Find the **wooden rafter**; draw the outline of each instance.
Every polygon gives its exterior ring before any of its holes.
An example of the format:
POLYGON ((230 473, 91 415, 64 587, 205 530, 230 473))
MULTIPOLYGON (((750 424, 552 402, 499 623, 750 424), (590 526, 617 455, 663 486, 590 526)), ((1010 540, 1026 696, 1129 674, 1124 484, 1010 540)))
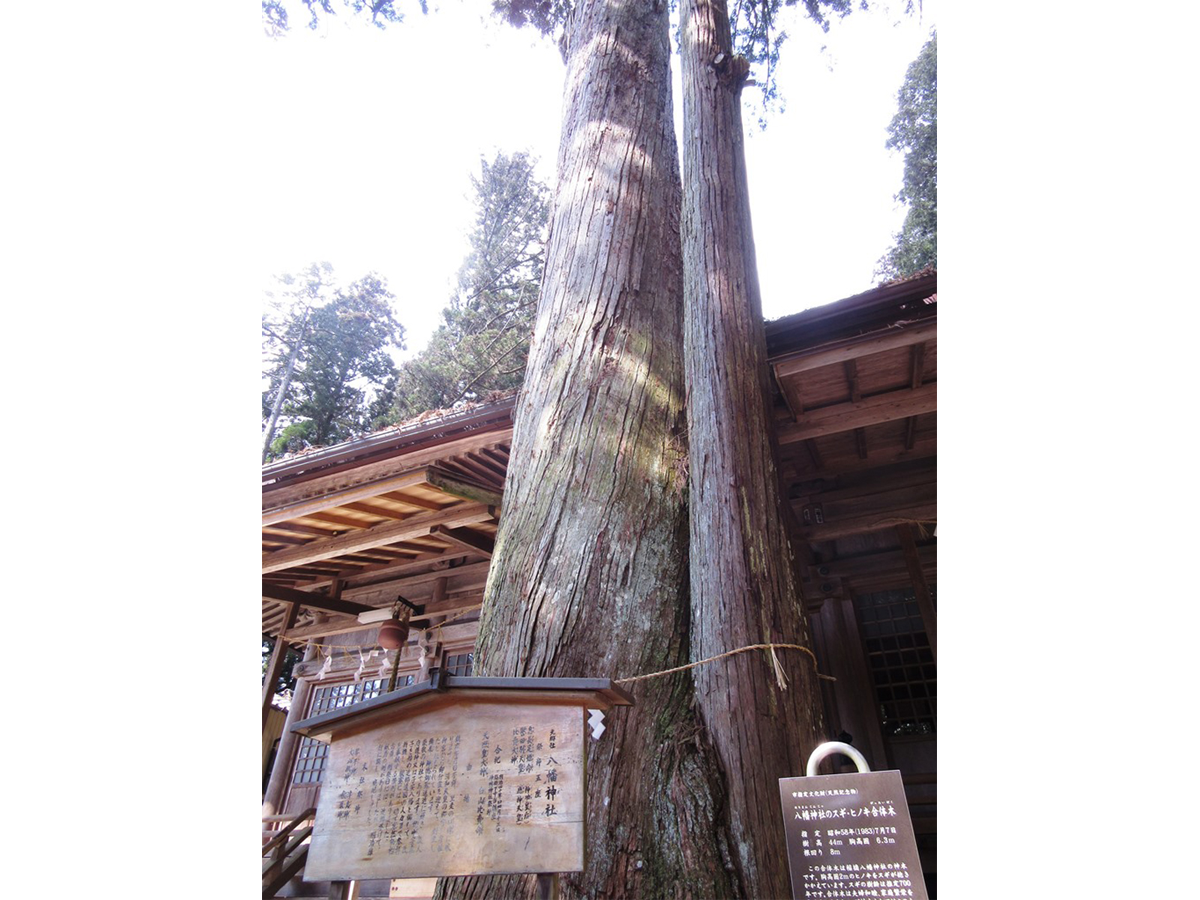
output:
POLYGON ((271 533, 279 531, 311 537, 327 537, 336 532, 337 529, 327 527, 323 528, 296 522, 283 522, 270 524, 271 533))
POLYGON ((458 527, 488 521, 493 518, 492 510, 482 504, 468 503, 437 513, 417 514, 401 522, 389 522, 319 541, 300 547, 264 554, 261 570, 265 573, 313 563, 377 546, 399 542, 427 535, 437 526, 458 527))
POLYGON ((306 518, 314 519, 347 528, 363 529, 371 527, 374 523, 364 521, 340 515, 326 511, 320 511, 307 514, 306 518))
POLYGON ((359 501, 350 501, 342 504, 340 508, 345 508, 368 514, 383 519, 401 520, 411 515, 411 513, 388 508, 375 504, 359 501))
POLYGON ((912 347, 910 357, 911 374, 910 387, 914 390, 918 389, 923 383, 924 372, 925 344, 917 344, 912 347))
POLYGON ((293 546, 306 544, 311 542, 312 538, 301 538, 288 535, 281 535, 264 531, 262 535, 262 541, 265 543, 273 543, 293 546))
POLYGON ((849 359, 843 363, 848 384, 848 391, 851 403, 859 403, 862 399, 858 378, 857 363, 855 359, 849 359))
POLYGON ((441 526, 435 530, 435 534, 463 548, 490 558, 494 551, 495 540, 476 533, 465 528, 451 529, 441 526))
POLYGON ((855 447, 859 460, 868 460, 867 444, 866 439, 865 428, 859 427, 854 430, 855 447))
MULTIPOLYGON (((318 509, 330 508, 340 503, 328 500, 342 494, 344 500, 357 500, 376 495, 382 490, 391 490, 407 486, 403 483, 393 483, 393 479, 402 480, 416 474, 421 468, 449 457, 485 447, 508 443, 513 435, 510 423, 501 427, 475 431, 457 439, 432 442, 401 457, 395 457, 279 487, 269 486, 263 493, 264 512, 315 504, 318 509), (353 496, 354 492, 368 485, 364 494, 353 496)), ((415 485, 425 480, 421 477, 406 483, 415 485)), ((283 516, 292 519, 296 514, 283 516)))
POLYGON ((461 456, 447 462, 447 465, 452 466, 467 475, 486 483, 492 482, 495 478, 495 474, 490 472, 475 460, 467 456, 461 456))
MULTIPOLYGON (((911 374, 910 385, 913 390, 917 389, 923 384, 924 372, 925 344, 916 344, 911 351, 911 374)), ((905 450, 912 450, 915 442, 916 420, 915 416, 907 418, 904 440, 905 450)))
POLYGON ((471 461, 475 464, 482 467, 485 471, 490 472, 493 477, 499 479, 502 483, 506 476, 506 468, 498 463, 482 452, 470 455, 471 461))
POLYGON ((431 511, 439 511, 446 506, 446 502, 439 502, 420 497, 412 496, 403 494, 397 491, 392 491, 380 495, 381 497, 415 507, 431 511))

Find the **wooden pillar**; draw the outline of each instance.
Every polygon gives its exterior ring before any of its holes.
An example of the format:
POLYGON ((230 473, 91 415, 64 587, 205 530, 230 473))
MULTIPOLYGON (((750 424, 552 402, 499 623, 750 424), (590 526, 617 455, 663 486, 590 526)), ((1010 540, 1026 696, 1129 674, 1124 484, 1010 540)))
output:
POLYGON ((286 655, 287 647, 285 635, 294 625, 300 608, 298 603, 290 603, 268 664, 262 691, 262 727, 266 727, 270 706, 275 693, 274 687, 281 672, 286 655))
MULTIPOLYGON (((266 816, 280 814, 295 747, 298 738, 291 730, 293 725, 305 718, 305 709, 310 688, 310 682, 307 678, 298 677, 291 705, 286 719, 262 806, 262 815, 266 816)), ((305 661, 310 660, 315 653, 315 645, 309 644, 305 654, 305 661)))
POLYGON ((937 660, 936 621, 936 612, 921 564, 911 524, 903 524, 896 527, 918 605, 929 640, 935 664, 937 660))
POLYGON ((839 672, 838 692, 846 706, 841 726, 854 735, 854 744, 867 758, 874 772, 890 766, 879 718, 878 707, 874 685, 865 656, 864 645, 859 629, 852 593, 847 591, 848 596, 836 602, 835 610, 838 615, 830 619, 840 631, 839 638, 842 643, 845 663, 845 675, 839 672))

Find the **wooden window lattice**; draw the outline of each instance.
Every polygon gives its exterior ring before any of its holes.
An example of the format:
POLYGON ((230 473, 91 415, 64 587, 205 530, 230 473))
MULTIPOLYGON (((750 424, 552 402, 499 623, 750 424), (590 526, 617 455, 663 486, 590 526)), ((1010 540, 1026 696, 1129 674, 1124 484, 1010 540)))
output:
MULTIPOLYGON (((856 596, 855 603, 884 733, 890 735, 931 735, 936 733, 936 669, 932 652, 914 593, 911 589, 875 593, 856 596)), ((935 594, 935 587, 930 585, 931 594, 935 594)))
POLYGON ((472 675, 473 669, 473 652, 468 653, 448 655, 444 659, 444 670, 447 674, 468 677, 472 675))
MULTIPOLYGON (((386 679, 373 679, 323 686, 314 690, 308 715, 312 716, 348 706, 379 695, 386 684, 386 679)), ((298 748, 292 784, 316 784, 321 782, 328 753, 328 744, 302 736, 298 748)), ((404 684, 412 684, 412 675, 408 675, 404 684)))

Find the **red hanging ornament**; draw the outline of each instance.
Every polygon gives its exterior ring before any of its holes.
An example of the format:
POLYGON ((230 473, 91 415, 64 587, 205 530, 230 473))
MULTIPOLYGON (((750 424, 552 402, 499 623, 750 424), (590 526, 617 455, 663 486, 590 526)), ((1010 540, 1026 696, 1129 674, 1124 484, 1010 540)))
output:
POLYGON ((386 621, 380 626, 378 642, 381 647, 390 650, 397 650, 403 647, 406 642, 409 628, 406 622, 402 622, 394 618, 386 621))

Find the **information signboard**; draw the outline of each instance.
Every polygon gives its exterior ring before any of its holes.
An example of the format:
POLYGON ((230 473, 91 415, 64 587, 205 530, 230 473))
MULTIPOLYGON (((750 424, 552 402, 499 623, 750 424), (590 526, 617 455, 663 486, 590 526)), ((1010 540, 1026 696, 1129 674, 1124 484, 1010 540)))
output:
POLYGON ((780 779, 780 791, 794 900, 837 900, 848 897, 917 900, 928 900, 901 775, 897 770, 780 779))
POLYGON ((497 704, 467 701, 332 741, 305 874, 306 880, 413 878, 474 874, 576 872, 584 868, 584 708, 524 703, 497 704))

